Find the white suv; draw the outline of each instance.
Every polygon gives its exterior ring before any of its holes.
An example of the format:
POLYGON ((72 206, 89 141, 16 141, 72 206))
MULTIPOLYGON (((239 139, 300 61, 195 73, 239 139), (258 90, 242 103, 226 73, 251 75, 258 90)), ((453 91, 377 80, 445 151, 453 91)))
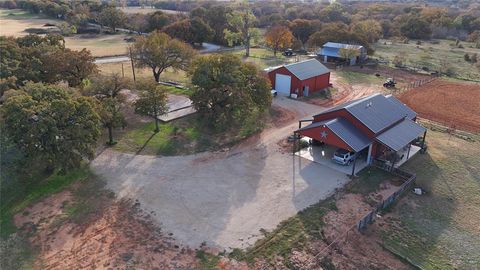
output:
POLYGON ((339 164, 344 165, 350 165, 351 163, 355 158, 355 153, 342 149, 337 149, 334 154, 332 158, 333 161, 339 164))

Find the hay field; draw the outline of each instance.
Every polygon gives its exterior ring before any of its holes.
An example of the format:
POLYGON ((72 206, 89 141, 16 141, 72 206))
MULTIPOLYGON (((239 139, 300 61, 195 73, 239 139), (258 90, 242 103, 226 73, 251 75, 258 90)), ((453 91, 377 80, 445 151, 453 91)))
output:
POLYGON ((0 35, 7 36, 13 36, 18 37, 28 35, 25 29, 32 28, 42 28, 46 24, 54 24, 59 22, 59 21, 31 14, 25 11, 17 9, 9 10, 4 9, 0 9, 0 35))
MULTIPOLYGON (((106 56, 122 55, 126 54, 128 44, 124 39, 130 36, 126 34, 117 34, 113 35, 101 34, 78 34, 69 37, 65 37, 66 47, 75 50, 81 50, 85 48, 91 51, 93 56, 97 57, 106 56)), ((44 28, 45 24, 57 24, 63 21, 42 17, 41 15, 31 14, 26 11, 16 9, 12 10, 0 9, 0 35, 20 37, 28 34, 25 30, 29 28, 44 28)))

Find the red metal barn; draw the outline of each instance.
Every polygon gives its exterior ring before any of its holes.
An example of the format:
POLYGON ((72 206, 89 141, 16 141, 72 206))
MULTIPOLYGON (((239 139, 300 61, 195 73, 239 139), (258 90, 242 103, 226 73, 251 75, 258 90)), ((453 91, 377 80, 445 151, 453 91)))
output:
POLYGON ((322 64, 317 59, 312 59, 304 61, 286 65, 276 68, 268 72, 268 76, 271 82, 272 88, 276 90, 279 93, 287 95, 296 94, 298 97, 303 96, 307 96, 312 93, 322 90, 330 86, 330 70, 322 64))

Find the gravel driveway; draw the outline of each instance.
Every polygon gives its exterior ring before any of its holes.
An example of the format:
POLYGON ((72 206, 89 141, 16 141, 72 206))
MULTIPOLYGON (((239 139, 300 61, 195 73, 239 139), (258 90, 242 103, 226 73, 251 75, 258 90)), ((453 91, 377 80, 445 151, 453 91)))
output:
MULTIPOLYGON (((94 172, 107 182, 107 186, 121 197, 125 196, 138 199, 144 209, 154 212, 153 217, 160 223, 163 230, 170 233, 183 244, 198 248, 204 241, 210 246, 227 249, 248 247, 261 237, 260 229, 272 230, 283 220, 287 219, 306 207, 332 194, 335 188, 342 187, 348 180, 347 176, 327 167, 293 156, 289 153, 281 153, 277 144, 279 140, 286 137, 298 126, 296 122, 284 127, 265 131, 251 142, 226 152, 169 157, 158 157, 127 154, 106 150, 93 161, 91 166, 94 172)), ((320 107, 280 98, 274 102, 297 112, 300 118, 321 111, 320 107)))

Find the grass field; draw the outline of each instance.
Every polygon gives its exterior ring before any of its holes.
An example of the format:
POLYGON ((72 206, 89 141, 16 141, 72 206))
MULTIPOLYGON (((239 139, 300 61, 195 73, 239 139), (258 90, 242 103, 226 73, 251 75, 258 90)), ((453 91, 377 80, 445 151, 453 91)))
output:
MULTIPOLYGON (((140 127, 127 132, 118 142, 114 148, 119 151, 131 153, 139 153, 149 155, 160 155, 165 156, 191 154, 206 151, 214 151, 224 147, 228 147, 238 142, 256 132, 262 129, 264 125, 259 125, 256 123, 247 123, 240 127, 226 131, 216 132, 202 119, 196 114, 167 123, 161 123, 159 132, 154 134, 155 122, 148 123, 140 127)), ((269 119, 267 115, 258 121, 262 123, 268 123, 269 119)))
POLYGON ((282 65, 286 63, 293 62, 295 61, 295 57, 286 57, 281 54, 281 52, 277 52, 276 58, 273 54, 273 51, 267 49, 261 48, 250 48, 250 57, 245 59, 244 57, 245 51, 243 50, 239 50, 231 53, 238 56, 243 58, 245 61, 250 62, 256 64, 259 69, 263 69, 269 67, 282 65))
POLYGON ((4 9, 0 9, 0 35, 9 36, 23 36, 29 34, 23 30, 30 28, 40 28, 47 24, 54 24, 60 21, 47 18, 43 16, 28 13, 27 11, 17 9, 9 10, 4 9))
POLYGON ((348 84, 367 84, 382 85, 385 79, 381 77, 378 77, 373 74, 362 73, 351 71, 335 71, 335 73, 340 79, 342 81, 348 84))
MULTIPOLYGON (((103 56, 122 55, 126 54, 128 44, 124 39, 129 36, 125 34, 108 35, 100 34, 96 35, 84 34, 79 34, 69 37, 65 37, 66 47, 76 50, 80 50, 85 48, 91 51, 94 56, 103 56)), ((17 37, 29 34, 25 30, 29 28, 43 28, 45 24, 57 24, 63 21, 48 18, 35 14, 31 14, 23 10, 10 10, 0 9, 0 21, 1 25, 0 30, 0 35, 13 36, 17 37)))
POLYGON ((479 224, 480 210, 480 144, 478 135, 475 142, 470 142, 449 135, 445 133, 429 131, 427 135, 427 141, 429 146, 427 154, 414 157, 404 168, 417 174, 416 184, 427 190, 427 194, 422 197, 409 193, 399 205, 394 208, 393 214, 396 218, 396 222, 383 232, 384 246, 422 269, 480 269, 480 228, 479 224))
MULTIPOLYGON (((130 62, 120 62, 116 63, 101 64, 98 66, 102 74, 108 74, 115 73, 122 74, 122 63, 123 65, 123 70, 124 70, 123 74, 128 78, 133 79, 133 74, 130 62)), ((160 77, 162 81, 175 81, 184 84, 190 83, 190 79, 187 76, 186 72, 180 70, 176 71, 168 69, 162 73, 160 77)), ((154 78, 151 70, 146 68, 135 68, 135 74, 136 78, 154 78)))
POLYGON ((124 39, 129 37, 129 35, 123 34, 117 34, 113 35, 107 34, 98 34, 94 35, 86 34, 80 34, 69 37, 65 37, 66 47, 75 50, 80 50, 84 49, 90 50, 93 56, 97 57, 104 56, 108 56, 123 55, 127 54, 127 47, 129 44, 124 39))
POLYGON ((474 43, 460 42, 460 45, 464 48, 459 48, 459 46, 455 45, 455 41, 447 40, 424 41, 419 45, 413 40, 406 44, 389 40, 381 40, 374 45, 375 53, 374 58, 389 60, 390 64, 396 55, 403 55, 407 60, 407 66, 413 66, 419 69, 426 67, 432 70, 440 70, 442 61, 445 61, 453 70, 455 74, 453 77, 470 80, 480 81, 480 71, 472 64, 464 60, 465 53, 471 54, 475 53, 480 54, 480 49, 474 47, 474 43))

